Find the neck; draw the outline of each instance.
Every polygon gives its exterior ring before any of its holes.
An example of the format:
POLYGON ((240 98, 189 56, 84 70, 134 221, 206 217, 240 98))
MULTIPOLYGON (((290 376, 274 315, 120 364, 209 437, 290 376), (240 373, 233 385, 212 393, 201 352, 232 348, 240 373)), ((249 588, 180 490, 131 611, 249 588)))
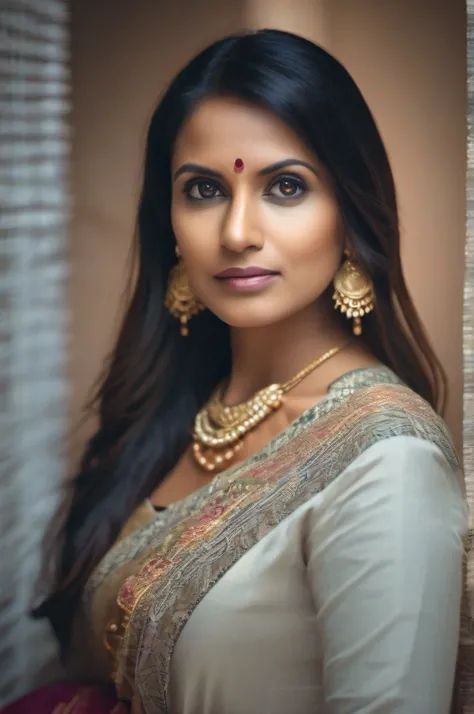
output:
POLYGON ((280 322, 263 327, 247 328, 233 328, 231 334, 232 358, 232 370, 224 401, 229 404, 235 404, 247 400, 259 390, 273 383, 282 383, 294 377, 300 370, 332 348, 345 342, 350 336, 350 332, 342 326, 329 310, 322 310, 313 306, 280 322))

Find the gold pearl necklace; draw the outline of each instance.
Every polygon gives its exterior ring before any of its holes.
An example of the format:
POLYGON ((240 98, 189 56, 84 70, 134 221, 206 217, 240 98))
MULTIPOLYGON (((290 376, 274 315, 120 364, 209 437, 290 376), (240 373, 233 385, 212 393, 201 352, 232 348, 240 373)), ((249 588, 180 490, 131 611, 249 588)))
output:
POLYGON ((302 381, 307 375, 346 347, 353 340, 349 340, 344 343, 329 350, 309 364, 288 381, 282 384, 272 384, 256 393, 251 399, 238 405, 228 406, 223 403, 223 384, 216 390, 207 404, 200 410, 195 419, 193 437, 193 450, 194 458, 201 467, 209 472, 222 470, 227 467, 237 452, 242 448, 245 435, 256 427, 273 411, 277 410, 282 404, 282 396, 302 381), (210 452, 210 456, 205 455, 203 449, 210 452))

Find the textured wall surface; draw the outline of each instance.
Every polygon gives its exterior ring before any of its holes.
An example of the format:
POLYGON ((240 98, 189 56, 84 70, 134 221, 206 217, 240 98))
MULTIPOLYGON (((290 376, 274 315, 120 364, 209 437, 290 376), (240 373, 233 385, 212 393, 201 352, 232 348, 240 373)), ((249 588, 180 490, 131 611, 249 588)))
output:
POLYGON ((67 213, 66 176, 69 143, 66 126, 69 109, 68 32, 68 5, 60 0, 1 0, 0 5, 0 348, 0 539, 2 554, 0 561, 0 704, 29 688, 53 652, 53 646, 44 625, 32 623, 26 614, 30 604, 39 565, 43 533, 56 501, 59 481, 64 478, 63 439, 66 426, 65 412, 66 384, 64 373, 66 323, 64 288, 67 263, 65 254, 67 213))
POLYGON ((463 637, 471 660, 465 671, 466 679, 465 687, 467 692, 469 707, 466 711, 474 711, 474 0, 467 0, 467 33, 468 37, 467 52, 468 85, 467 89, 468 101, 467 119, 468 131, 467 154, 467 228, 465 260, 464 311, 463 321, 464 333, 464 409, 463 432, 463 453, 467 496, 470 508, 471 526, 467 557, 467 581, 468 585, 467 602, 467 615, 463 637))
POLYGON ((468 0, 467 4, 468 10, 468 111, 467 120, 468 124, 467 167, 467 232, 465 258, 464 322, 464 430, 463 434, 464 462, 466 474, 466 484, 469 502, 471 507, 472 524, 474 528, 474 471, 474 0, 468 0))

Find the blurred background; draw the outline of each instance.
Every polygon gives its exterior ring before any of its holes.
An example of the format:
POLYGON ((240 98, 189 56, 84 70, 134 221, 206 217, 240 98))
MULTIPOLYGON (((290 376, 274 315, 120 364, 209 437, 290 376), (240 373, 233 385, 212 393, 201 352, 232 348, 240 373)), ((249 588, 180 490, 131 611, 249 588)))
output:
POLYGON ((416 0, 134 0, 0 0, 0 356, 1 410, 0 534, 3 556, 0 560, 0 703, 57 674, 53 641, 43 626, 31 623, 25 615, 34 592, 44 528, 60 497, 60 486, 68 478, 92 424, 80 421, 85 401, 116 333, 137 203, 146 129, 152 111, 167 82, 192 55, 220 36, 246 28, 273 27, 295 32, 323 45, 348 68, 370 105, 388 149, 398 189, 402 230, 402 255, 407 279, 416 305, 449 378, 450 394, 446 417, 458 447, 464 450, 469 495, 472 499, 474 384, 473 336, 474 314, 474 244, 470 193, 468 197, 468 231, 466 240, 466 167, 471 160, 467 60, 471 61, 471 0, 416 0))

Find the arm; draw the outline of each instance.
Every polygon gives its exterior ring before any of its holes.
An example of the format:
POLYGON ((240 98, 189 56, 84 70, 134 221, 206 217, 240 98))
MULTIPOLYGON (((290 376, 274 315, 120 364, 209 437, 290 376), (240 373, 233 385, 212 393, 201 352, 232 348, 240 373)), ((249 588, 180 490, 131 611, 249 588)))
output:
POLYGON ((312 512, 307 545, 308 570, 317 610, 317 625, 322 639, 325 714, 448 714, 457 652, 462 574, 463 538, 467 528, 467 510, 461 484, 438 447, 420 439, 404 436, 387 439, 369 448, 324 491, 321 508, 312 512))

